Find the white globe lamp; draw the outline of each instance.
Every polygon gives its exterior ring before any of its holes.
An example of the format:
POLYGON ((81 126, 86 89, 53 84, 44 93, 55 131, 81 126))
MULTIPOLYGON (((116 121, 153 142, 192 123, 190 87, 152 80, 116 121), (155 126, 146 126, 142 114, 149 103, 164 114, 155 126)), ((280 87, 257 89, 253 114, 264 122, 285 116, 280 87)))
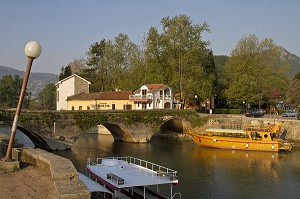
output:
POLYGON ((27 43, 25 47, 25 53, 27 57, 31 57, 34 58, 34 59, 39 57, 42 51, 41 45, 36 41, 31 41, 27 43))

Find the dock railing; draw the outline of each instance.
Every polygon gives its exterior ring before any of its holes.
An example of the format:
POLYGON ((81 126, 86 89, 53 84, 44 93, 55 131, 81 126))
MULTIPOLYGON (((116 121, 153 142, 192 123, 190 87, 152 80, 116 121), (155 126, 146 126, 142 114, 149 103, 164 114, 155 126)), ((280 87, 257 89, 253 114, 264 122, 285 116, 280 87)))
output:
POLYGON ((139 166, 153 171, 157 173, 157 175, 161 175, 163 174, 174 178, 175 180, 177 177, 177 171, 148 161, 133 157, 127 156, 125 157, 116 157, 98 158, 96 159, 96 163, 92 162, 89 157, 87 165, 89 166, 99 164, 101 164, 103 159, 114 159, 122 161, 124 161, 130 164, 134 164, 139 166))

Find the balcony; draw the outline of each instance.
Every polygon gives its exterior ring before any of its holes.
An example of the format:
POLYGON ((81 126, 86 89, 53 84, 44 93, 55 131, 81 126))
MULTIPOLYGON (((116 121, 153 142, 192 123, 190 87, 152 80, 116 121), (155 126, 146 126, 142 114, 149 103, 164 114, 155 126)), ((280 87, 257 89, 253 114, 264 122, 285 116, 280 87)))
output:
POLYGON ((151 95, 130 95, 129 98, 130 101, 139 102, 152 102, 153 100, 153 96, 151 95))

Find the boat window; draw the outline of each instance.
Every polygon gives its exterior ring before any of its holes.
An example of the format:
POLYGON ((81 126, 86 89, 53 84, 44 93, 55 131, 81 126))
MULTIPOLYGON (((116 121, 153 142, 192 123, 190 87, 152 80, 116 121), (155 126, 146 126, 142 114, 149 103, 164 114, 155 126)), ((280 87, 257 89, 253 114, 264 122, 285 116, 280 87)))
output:
POLYGON ((237 133, 223 132, 219 132, 213 131, 215 132, 206 132, 206 135, 212 136, 211 135, 215 136, 226 137, 237 137, 241 138, 239 137, 247 138, 249 137, 248 134, 242 133, 237 133))
POLYGON ((255 132, 251 132, 251 137, 254 139, 261 139, 262 137, 259 133, 255 132))

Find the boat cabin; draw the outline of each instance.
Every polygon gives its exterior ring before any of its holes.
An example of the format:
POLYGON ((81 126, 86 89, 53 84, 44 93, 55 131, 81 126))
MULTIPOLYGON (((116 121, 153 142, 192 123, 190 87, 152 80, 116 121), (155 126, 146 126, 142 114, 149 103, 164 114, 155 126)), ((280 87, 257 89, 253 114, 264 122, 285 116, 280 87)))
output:
POLYGON ((203 135, 210 136, 218 137, 237 138, 247 138, 252 140, 263 141, 272 141, 278 137, 278 133, 273 132, 265 131, 254 129, 245 131, 243 130, 226 129, 212 128, 208 128, 210 129, 206 129, 206 133, 203 135))

